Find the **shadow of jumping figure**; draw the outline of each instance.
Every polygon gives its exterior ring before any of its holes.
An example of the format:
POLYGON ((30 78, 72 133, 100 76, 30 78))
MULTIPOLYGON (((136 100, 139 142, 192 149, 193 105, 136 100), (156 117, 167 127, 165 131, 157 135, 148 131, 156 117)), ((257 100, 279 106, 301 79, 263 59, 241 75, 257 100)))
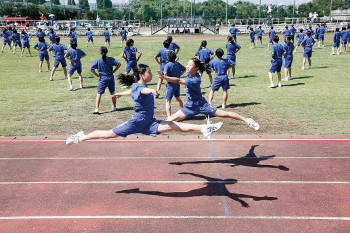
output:
POLYGON ((255 167, 262 168, 276 168, 285 171, 289 171, 289 168, 282 165, 277 166, 275 165, 258 164, 262 161, 274 158, 275 156, 276 155, 263 156, 257 157, 254 151, 255 149, 258 145, 252 145, 248 153, 248 154, 243 157, 230 159, 218 160, 195 161, 183 162, 171 162, 168 164, 175 165, 194 164, 213 163, 232 164, 230 165, 231 167, 242 166, 255 167))
POLYGON ((198 174, 192 173, 182 172, 181 174, 186 175, 190 175, 201 178, 205 179, 209 182, 205 182, 205 187, 200 188, 192 190, 185 192, 172 192, 150 191, 144 191, 137 189, 139 188, 126 190, 117 191, 116 193, 122 193, 129 194, 133 193, 138 194, 153 195, 158 196, 180 198, 200 196, 225 196, 240 203, 242 207, 247 207, 248 209, 249 205, 246 201, 242 200, 247 198, 255 201, 268 200, 276 200, 279 198, 275 197, 264 196, 262 197, 249 195, 245 194, 233 193, 229 192, 225 185, 228 185, 237 183, 237 179, 223 179, 213 178, 198 174))

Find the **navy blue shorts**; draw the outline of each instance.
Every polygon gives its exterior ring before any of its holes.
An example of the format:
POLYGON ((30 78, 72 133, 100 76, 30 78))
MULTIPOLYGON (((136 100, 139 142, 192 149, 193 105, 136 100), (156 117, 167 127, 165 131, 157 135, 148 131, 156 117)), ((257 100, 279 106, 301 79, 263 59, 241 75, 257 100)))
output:
POLYGON ((289 58, 285 58, 284 61, 284 68, 288 68, 292 66, 293 58, 293 57, 289 58))
POLYGON ((250 38, 250 42, 253 43, 255 40, 255 38, 250 38))
POLYGON ((132 116, 130 120, 123 123, 119 125, 112 129, 113 132, 117 135, 123 137, 127 137, 127 136, 132 134, 141 133, 147 135, 155 135, 159 134, 158 131, 159 124, 163 121, 159 120, 156 120, 155 118, 148 120, 143 119, 145 118, 140 118, 138 114, 136 114, 132 116))
MULTIPOLYGON (((210 69, 206 69, 205 71, 207 74, 211 74, 212 71, 210 69)), ((198 71, 200 75, 203 73, 205 72, 199 71, 198 71)))
POLYGON ((66 61, 64 57, 56 57, 54 61, 54 64, 53 64, 56 69, 59 65, 61 62, 62 67, 66 67, 67 65, 66 61))
POLYGON ((319 38, 319 34, 315 34, 315 39, 318 40, 319 38))
POLYGON ((323 42, 324 38, 324 34, 320 34, 319 36, 319 40, 322 40, 323 42))
POLYGON ((339 47, 340 46, 340 42, 334 42, 332 46, 333 47, 339 47))
POLYGON ((39 51, 39 59, 40 61, 44 61, 44 59, 47 61, 49 61, 49 54, 46 52, 40 53, 39 51))
POLYGON ((272 39, 274 38, 269 38, 269 43, 272 43, 272 39))
POLYGON ((7 45, 11 45, 11 40, 7 39, 8 40, 4 40, 3 43, 4 45, 9 44, 7 45))
POLYGON ((127 37, 122 37, 122 41, 127 41, 127 37))
POLYGON ((280 61, 271 61, 271 63, 269 71, 269 72, 273 73, 282 71, 281 70, 282 64, 282 60, 280 61))
POLYGON ((105 42, 110 42, 110 38, 105 38, 105 42))
POLYGON ((226 75, 220 75, 215 77, 211 86, 211 89, 214 91, 218 91, 221 86, 224 92, 225 91, 229 89, 230 89, 228 76, 226 75))
POLYGON ((29 42, 25 42, 27 43, 23 43, 22 48, 30 48, 30 46, 29 42))
POLYGON ((21 41, 14 41, 14 46, 17 47, 15 46, 20 46, 21 48, 22 44, 21 41))
POLYGON ((306 58, 311 58, 312 56, 312 49, 310 48, 305 48, 304 50, 303 57, 306 58))
POLYGON ((125 72, 129 73, 131 70, 132 69, 135 73, 136 65, 137 67, 137 62, 135 61, 128 61, 126 67, 125 72))
POLYGON ((262 40, 262 36, 258 36, 257 38, 258 40, 262 40))
POLYGON ((186 118, 188 118, 196 115, 201 113, 207 116, 208 115, 211 117, 216 113, 217 109, 217 108, 211 105, 206 102, 205 102, 200 105, 190 106, 188 106, 186 102, 185 106, 181 110, 186 116, 186 118))
POLYGON ((303 41, 304 40, 298 40, 297 45, 299 47, 303 41))
POLYGON ((73 64, 72 62, 68 72, 69 75, 73 75, 76 70, 78 74, 81 74, 82 70, 82 67, 81 62, 74 62, 73 64))
POLYGON ((166 88, 166 93, 165 97, 167 100, 171 100, 174 97, 179 97, 180 95, 180 85, 175 83, 170 83, 172 84, 167 83, 166 88))
POLYGON ((92 38, 88 38, 88 42, 91 42, 89 41, 93 42, 93 38, 91 37, 92 38))
POLYGON ((160 72, 163 73, 164 73, 164 71, 165 65, 168 63, 161 63, 160 68, 160 72))
POLYGON ((233 66, 236 62, 236 56, 228 55, 227 54, 227 58, 231 63, 233 66))
POLYGON ((103 94, 105 93, 105 89, 108 88, 110 93, 114 93, 115 91, 115 81, 113 76, 103 76, 99 78, 98 89, 98 94, 103 94))

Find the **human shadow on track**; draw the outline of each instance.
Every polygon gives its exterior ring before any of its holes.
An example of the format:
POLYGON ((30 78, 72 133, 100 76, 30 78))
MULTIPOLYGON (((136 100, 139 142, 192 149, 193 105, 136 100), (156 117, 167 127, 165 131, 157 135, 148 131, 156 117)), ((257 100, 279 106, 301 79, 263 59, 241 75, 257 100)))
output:
POLYGON ((205 179, 209 182, 203 182, 207 186, 200 188, 196 189, 185 192, 172 192, 150 191, 143 191, 138 189, 140 188, 126 190, 116 191, 117 194, 121 193, 132 194, 130 193, 140 194, 160 196, 166 197, 183 198, 187 197, 204 196, 225 196, 231 199, 240 203, 242 207, 246 207, 246 208, 250 207, 248 203, 241 199, 251 199, 255 201, 270 200, 276 200, 279 198, 275 197, 264 196, 262 197, 249 195, 245 194, 235 193, 231 193, 226 187, 226 185, 236 184, 238 180, 234 179, 221 179, 209 177, 203 175, 192 173, 182 172, 178 174, 189 175, 205 179))
POLYGON ((230 165, 231 167, 242 166, 252 167, 263 168, 275 168, 284 171, 289 171, 289 168, 282 165, 276 166, 277 165, 262 164, 258 164, 262 161, 274 158, 276 156, 274 155, 273 155, 257 157, 254 151, 255 149, 258 145, 252 145, 248 153, 248 154, 243 157, 230 159, 218 160, 195 161, 183 162, 171 162, 168 164, 175 165, 196 164, 205 164, 209 163, 226 164, 232 164, 230 165))

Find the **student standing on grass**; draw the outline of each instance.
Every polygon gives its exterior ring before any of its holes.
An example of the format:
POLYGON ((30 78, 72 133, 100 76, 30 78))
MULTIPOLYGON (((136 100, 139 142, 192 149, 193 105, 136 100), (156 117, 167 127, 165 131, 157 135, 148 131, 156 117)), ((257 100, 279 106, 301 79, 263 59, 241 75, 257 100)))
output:
POLYGON ((340 35, 339 28, 336 28, 336 30, 334 34, 333 39, 332 51, 331 55, 335 55, 335 49, 338 56, 340 53, 339 49, 340 43, 341 33, 340 35))
POLYGON ((319 35, 318 46, 320 49, 321 44, 323 48, 324 46, 324 38, 326 30, 325 25, 326 24, 322 24, 319 30, 319 35))
POLYGON ((301 29, 300 28, 300 33, 298 33, 296 37, 298 38, 297 46, 296 47, 294 51, 294 53, 296 53, 298 48, 298 46, 299 48, 301 44, 305 38, 305 33, 303 31, 305 30, 301 29))
POLYGON ((69 137, 66 141, 67 145, 80 143, 81 142, 92 139, 104 139, 120 137, 126 137, 132 134, 141 133, 147 135, 155 135, 171 131, 188 132, 195 131, 202 132, 204 136, 209 136, 213 132, 219 130, 222 125, 221 122, 214 124, 201 125, 191 124, 169 121, 156 120, 154 117, 154 97, 157 93, 156 90, 148 88, 147 84, 152 80, 152 73, 149 67, 143 64, 139 64, 133 76, 120 74, 118 78, 122 86, 123 85, 131 86, 131 89, 124 92, 112 94, 112 98, 119 98, 123 96, 131 96, 131 97, 135 103, 134 108, 134 113, 129 120, 117 126, 111 130, 97 130, 85 135, 83 131, 69 137))
POLYGON ((39 72, 42 72, 42 66, 44 59, 46 60, 48 68, 48 71, 50 71, 50 67, 49 56, 47 49, 51 46, 46 42, 45 43, 44 37, 39 37, 39 42, 36 43, 33 48, 39 51, 39 61, 40 59, 39 68, 39 72))
POLYGON ((287 39, 286 44, 283 45, 285 51, 284 64, 285 72, 285 76, 284 80, 287 81, 291 79, 292 79, 292 70, 291 70, 293 59, 293 55, 294 45, 292 41, 292 36, 288 36, 287 39))
POLYGON ((70 32, 68 36, 69 36, 70 40, 70 44, 77 43, 77 31, 76 33, 74 28, 73 28, 69 30, 71 31, 70 32))
POLYGON ((83 80, 82 73, 81 75, 82 69, 81 58, 85 57, 86 55, 83 51, 77 48, 77 44, 71 44, 71 49, 66 52, 65 57, 70 59, 71 63, 68 73, 68 78, 69 90, 71 91, 73 90, 72 83, 72 75, 73 75, 75 71, 77 71, 79 78, 80 84, 80 88, 83 88, 83 80))
POLYGON ((229 59, 223 59, 224 51, 220 48, 216 50, 215 54, 217 58, 213 60, 209 63, 209 68, 214 70, 215 72, 215 76, 209 95, 209 104, 212 105, 212 102, 214 97, 214 93, 219 90, 221 86, 223 90, 223 97, 222 109, 225 109, 226 107, 228 97, 228 93, 227 92, 230 87, 229 84, 228 71, 232 64, 229 59))
MULTIPOLYGON (((203 66, 207 67, 207 66, 212 58, 215 56, 213 51, 210 49, 205 47, 207 46, 207 40, 203 40, 198 50, 196 51, 195 56, 196 57, 198 57, 200 61, 203 65, 203 66)), ((210 82, 211 85, 213 81, 212 78, 211 71, 210 69, 206 69, 206 73, 208 74, 210 82)), ((200 72, 201 78, 204 72, 200 72)))
POLYGON ((10 48, 10 50, 12 50, 11 41, 9 33, 7 29, 5 28, 1 34, 0 35, 1 36, 4 38, 3 41, 3 45, 1 51, 2 54, 4 49, 4 48, 6 45, 7 43, 10 48))
POLYGON ((22 47, 21 38, 20 32, 19 34, 16 29, 14 29, 12 39, 13 37, 13 54, 17 53, 16 52, 16 47, 19 46, 21 51, 22 47))
MULTIPOLYGON (((101 58, 98 59, 94 61, 91 67, 91 71, 95 76, 99 78, 98 88, 97 92, 95 108, 93 114, 99 114, 99 107, 101 99, 102 94, 104 94, 106 88, 108 88, 111 95, 115 94, 115 83, 114 76, 113 74, 119 69, 121 65, 117 60, 112 57, 107 57, 108 49, 105 47, 101 47, 100 50, 101 58), (95 72, 96 68, 98 71, 98 73, 95 72), (114 69, 112 68, 115 67, 114 69)), ((116 111, 116 97, 112 97, 113 106, 112 107, 112 111, 116 111)))
POLYGON ((128 34, 127 30, 123 29, 125 28, 123 26, 121 32, 120 30, 121 40, 121 47, 123 47, 123 41, 125 41, 126 43, 127 39, 127 34, 128 34))
POLYGON ((344 48, 344 52, 348 51, 347 50, 347 38, 348 40, 347 35, 348 31, 347 31, 346 27, 342 27, 341 35, 341 39, 340 50, 339 48, 340 53, 342 52, 342 48, 344 48))
MULTIPOLYGON (((181 64, 176 61, 177 57, 175 52, 171 50, 168 54, 168 58, 169 62, 165 65, 164 70, 164 76, 180 78, 184 73, 187 69, 181 64)), ((166 88, 166 92, 165 96, 166 100, 166 111, 167 117, 168 119, 171 115, 171 101, 174 96, 176 100, 179 104, 180 108, 183 108, 183 103, 180 97, 180 85, 176 83, 167 83, 166 88)))
POLYGON ((142 55, 142 52, 140 51, 135 47, 134 46, 134 40, 132 39, 130 39, 126 42, 126 46, 123 48, 122 52, 123 52, 122 56, 123 58, 126 62, 127 63, 125 71, 125 75, 128 75, 131 70, 132 69, 135 73, 136 66, 137 68, 137 63, 142 55), (136 59, 136 55, 138 54, 138 56, 136 59))
POLYGON ((199 70, 203 72, 205 68, 197 58, 192 58, 188 63, 186 67, 187 75, 185 79, 181 79, 174 77, 169 77, 165 76, 160 72, 158 72, 160 78, 170 82, 186 85, 186 93, 187 101, 183 108, 171 116, 168 120, 175 121, 180 121, 191 117, 199 114, 203 114, 207 116, 212 116, 224 118, 229 118, 237 120, 243 121, 250 127, 256 130, 260 128, 259 124, 250 118, 246 118, 234 112, 229 112, 222 110, 210 105, 202 95, 201 88, 201 80, 200 76, 198 72, 199 70))
POLYGON ((270 47, 271 44, 272 46, 272 41, 276 34, 275 30, 274 29, 272 25, 271 28, 269 32, 269 41, 267 49, 268 51, 270 47))
POLYGON ((253 48, 255 48, 255 32, 253 28, 254 27, 250 27, 250 31, 249 34, 250 38, 250 42, 251 48, 250 46, 251 50, 253 48))
POLYGON ((89 27, 88 30, 86 33, 87 37, 88 37, 87 40, 86 47, 88 47, 89 43, 90 42, 91 42, 93 47, 94 47, 93 34, 93 33, 89 27))
MULTIPOLYGON (((154 58, 156 62, 160 65, 160 72, 164 72, 165 65, 169 62, 168 59, 168 55, 171 50, 169 50, 170 42, 169 40, 165 40, 163 43, 164 48, 158 50, 155 55, 154 58)), ((163 79, 159 79, 157 83, 157 93, 155 97, 157 98, 159 97, 159 93, 162 83, 163 79)))
POLYGON ((107 45, 108 42, 108 47, 110 47, 110 31, 109 33, 108 28, 105 28, 104 34, 105 40, 104 38, 105 44, 106 47, 107 45))
POLYGON ((49 38, 51 44, 53 44, 57 41, 55 40, 57 36, 56 33, 55 33, 53 28, 51 28, 48 34, 47 35, 48 39, 49 38))
POLYGON ((302 45, 304 49, 303 58, 304 56, 303 61, 302 70, 306 69, 305 68, 306 59, 308 59, 309 66, 308 69, 311 69, 311 62, 312 52, 312 48, 315 43, 315 41, 312 36, 310 31, 308 31, 306 35, 307 35, 307 37, 302 43, 302 45))
POLYGON ((316 43, 318 43, 319 38, 320 26, 321 25, 317 24, 315 30, 315 37, 314 38, 316 43))
POLYGON ((263 29, 262 30, 260 25, 258 30, 256 30, 257 36, 257 40, 260 41, 260 42, 262 46, 262 35, 265 33, 263 29))
POLYGON ((227 53, 227 58, 230 62, 232 65, 232 79, 236 78, 235 77, 235 71, 236 57, 236 53, 240 50, 241 46, 234 41, 232 37, 228 36, 227 39, 226 47, 227 53))
POLYGON ((289 32, 288 26, 285 26, 285 29, 282 33, 284 37, 284 43, 286 43, 286 40, 287 36, 291 35, 290 34, 290 30, 289 32))
POLYGON ((294 44, 294 40, 296 31, 297 31, 294 26, 295 25, 291 25, 291 28, 289 29, 290 35, 292 39, 293 44, 294 44))
POLYGON ((282 45, 278 43, 279 41, 279 37, 276 35, 273 39, 272 41, 273 43, 271 50, 271 54, 272 58, 270 67, 269 72, 269 77, 270 83, 269 88, 274 88, 273 75, 273 73, 277 72, 278 79, 278 83, 277 85, 278 87, 282 87, 281 80, 281 73, 282 61, 282 57, 285 53, 285 51, 282 45))
POLYGON ((61 63, 64 72, 65 78, 66 80, 67 78, 67 71, 66 67, 67 67, 66 61, 64 56, 65 52, 65 50, 67 50, 66 46, 62 44, 60 44, 60 37, 56 37, 55 42, 55 44, 52 44, 49 48, 49 50, 54 57, 55 57, 53 67, 54 65, 54 67, 51 72, 50 81, 53 81, 53 78, 56 70, 60 63, 61 63))
POLYGON ((232 38, 233 38, 234 41, 237 41, 237 35, 239 31, 235 26, 235 24, 232 24, 232 26, 229 30, 230 33, 232 38))
POLYGON ((32 57, 30 49, 29 36, 24 29, 23 31, 22 29, 21 36, 22 42, 22 46, 21 57, 23 57, 24 49, 27 48, 29 53, 30 57, 32 57))
POLYGON ((39 39, 41 36, 44 40, 45 42, 45 38, 46 34, 41 30, 43 29, 39 28, 37 33, 36 34, 37 38, 39 39))
POLYGON ((173 43, 173 38, 172 36, 168 36, 167 39, 170 43, 169 48, 169 50, 171 50, 175 52, 177 54, 179 53, 180 47, 180 46, 175 43, 173 43))

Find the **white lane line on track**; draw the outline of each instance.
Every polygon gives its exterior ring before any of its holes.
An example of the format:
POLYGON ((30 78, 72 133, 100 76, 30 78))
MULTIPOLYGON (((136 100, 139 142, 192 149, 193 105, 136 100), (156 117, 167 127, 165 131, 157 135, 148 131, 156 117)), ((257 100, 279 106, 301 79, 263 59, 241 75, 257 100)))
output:
POLYGON ((321 216, 323 217, 317 216, 128 216, 108 215, 103 216, 0 216, 0 220, 30 220, 53 219, 254 219, 277 220, 335 220, 350 221, 350 217, 327 217, 321 216))
POLYGON ((0 185, 20 185, 25 184, 23 185, 34 184, 206 184, 211 183, 234 184, 238 183, 245 184, 350 184, 350 181, 13 181, 15 182, 9 181, 0 182, 0 185))

